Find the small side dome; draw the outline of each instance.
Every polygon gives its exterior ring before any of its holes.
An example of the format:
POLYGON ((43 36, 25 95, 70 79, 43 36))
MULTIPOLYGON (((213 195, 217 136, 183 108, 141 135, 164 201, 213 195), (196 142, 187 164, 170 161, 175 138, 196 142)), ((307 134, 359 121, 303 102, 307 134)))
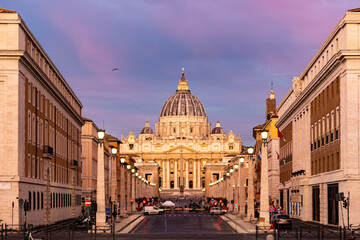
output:
POLYGON ((224 129, 220 126, 220 122, 218 121, 217 120, 216 126, 217 127, 213 128, 211 133, 214 134, 225 134, 225 133, 224 129))
POLYGON ((153 130, 150 126, 148 121, 147 121, 144 128, 142 130, 140 134, 154 134, 154 131, 153 130))

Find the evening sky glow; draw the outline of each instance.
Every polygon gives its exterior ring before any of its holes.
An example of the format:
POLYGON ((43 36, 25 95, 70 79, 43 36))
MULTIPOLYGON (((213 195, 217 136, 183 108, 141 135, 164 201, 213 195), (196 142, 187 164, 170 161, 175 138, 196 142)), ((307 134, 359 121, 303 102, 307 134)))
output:
POLYGON ((209 120, 213 128, 218 119, 227 133, 231 130, 236 134, 240 134, 245 145, 253 144, 252 128, 265 122, 265 100, 269 95, 271 83, 274 82, 274 90, 278 104, 292 86, 292 77, 300 75, 316 52, 347 10, 360 7, 358 0, 303 0, 299 1, 285 0, 268 1, 264 0, 146 0, 69 0, 56 1, 34 0, 0 0, 0 7, 17 11, 60 71, 83 104, 83 116, 92 119, 100 128, 105 127, 106 132, 120 138, 121 134, 127 135, 131 131, 138 135, 148 119, 154 131, 162 107, 168 97, 174 93, 183 67, 191 90, 204 104, 209 120), (113 67, 120 70, 112 72, 113 67))

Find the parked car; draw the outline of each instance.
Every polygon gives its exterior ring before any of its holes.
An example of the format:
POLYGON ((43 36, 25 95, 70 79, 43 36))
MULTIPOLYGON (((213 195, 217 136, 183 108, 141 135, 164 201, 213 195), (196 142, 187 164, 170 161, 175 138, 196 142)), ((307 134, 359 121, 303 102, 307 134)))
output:
POLYGON ((215 214, 223 214, 223 212, 221 208, 219 207, 211 207, 210 210, 210 214, 214 215, 215 214))
POLYGON ((273 223, 275 228, 282 227, 292 228, 292 221, 290 217, 288 215, 284 214, 279 214, 275 215, 273 223))
POLYGON ((226 207, 221 207, 221 211, 224 215, 225 214, 228 212, 228 208, 226 207))
POLYGON ((195 203, 191 203, 189 206, 190 209, 189 212, 196 212, 197 213, 202 211, 198 209, 202 209, 203 208, 199 205, 195 203))
POLYGON ((146 215, 151 214, 163 214, 164 212, 164 210, 154 206, 145 206, 144 210, 144 214, 146 215))

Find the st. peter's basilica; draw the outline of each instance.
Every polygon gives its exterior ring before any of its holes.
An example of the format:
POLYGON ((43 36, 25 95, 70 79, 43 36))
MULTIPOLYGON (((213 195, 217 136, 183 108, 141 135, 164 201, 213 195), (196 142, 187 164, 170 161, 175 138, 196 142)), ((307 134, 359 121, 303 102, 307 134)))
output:
POLYGON ((241 136, 236 136, 231 130, 227 135, 218 120, 215 127, 211 130, 211 125, 208 120, 205 108, 199 99, 190 91, 188 82, 185 78, 184 71, 182 71, 182 75, 175 93, 169 97, 163 106, 159 118, 159 122, 155 124, 155 133, 147 121, 145 126, 137 137, 132 131, 126 137, 122 136, 121 139, 122 143, 120 149, 121 155, 133 158, 136 162, 135 166, 137 167, 139 172, 149 181, 155 183, 161 196, 176 196, 180 194, 180 188, 183 195, 203 196, 210 183, 222 177, 225 173, 225 167, 229 160, 241 152, 242 146, 241 136), (183 167, 180 166, 183 161, 183 167), (183 175, 183 181, 180 180, 183 175))

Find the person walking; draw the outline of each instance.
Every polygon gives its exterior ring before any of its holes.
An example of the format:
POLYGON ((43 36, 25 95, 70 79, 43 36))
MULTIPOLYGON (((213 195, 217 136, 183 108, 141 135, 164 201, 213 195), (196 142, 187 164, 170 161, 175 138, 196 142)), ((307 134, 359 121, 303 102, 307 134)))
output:
POLYGON ((115 209, 112 214, 113 216, 113 221, 116 222, 117 213, 115 209))

